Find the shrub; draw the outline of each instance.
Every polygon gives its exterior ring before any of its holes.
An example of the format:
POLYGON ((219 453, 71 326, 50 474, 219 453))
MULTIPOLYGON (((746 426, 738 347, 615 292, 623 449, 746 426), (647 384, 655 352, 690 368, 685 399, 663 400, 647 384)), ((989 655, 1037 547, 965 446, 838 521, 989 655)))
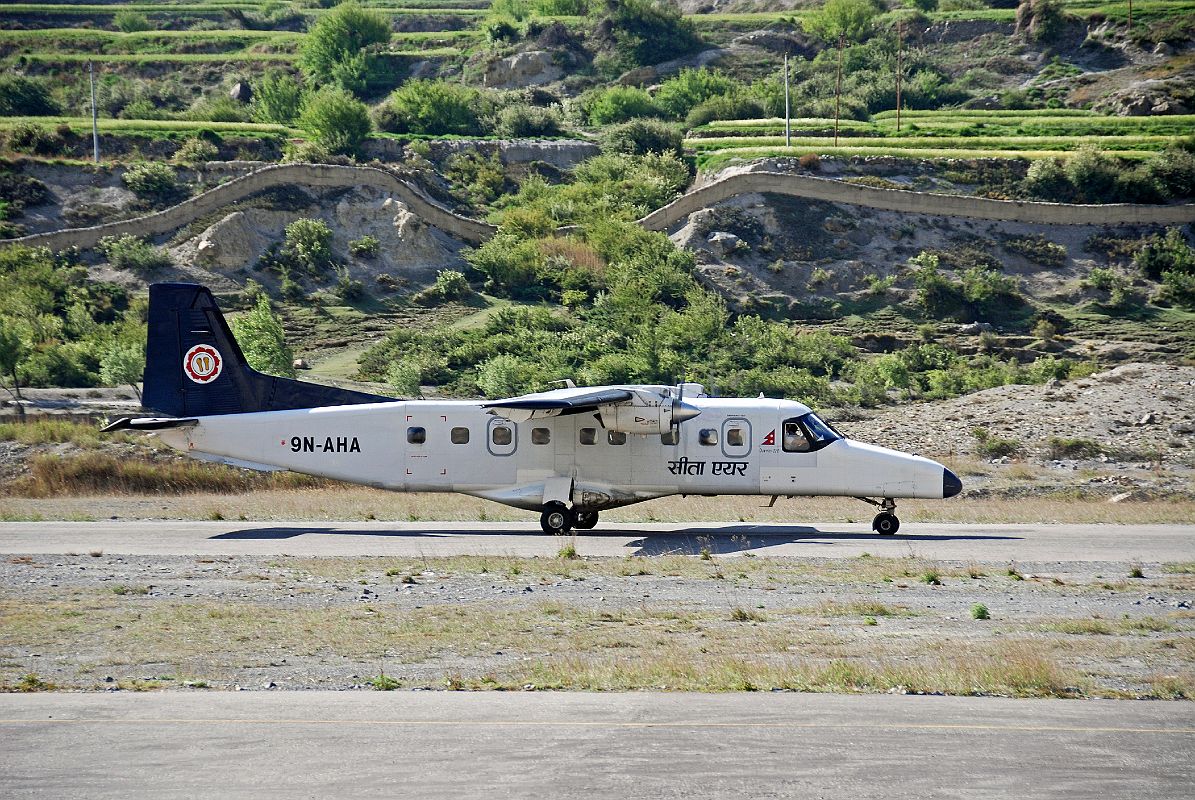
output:
POLYGON ((1167 228, 1165 235, 1154 235, 1145 240, 1143 247, 1134 256, 1134 264, 1145 276, 1155 280, 1162 279, 1166 272, 1174 271, 1195 275, 1195 251, 1188 245, 1185 237, 1177 227, 1167 228))
POLYGON ((989 458, 997 458, 1013 456, 1021 452, 1022 448, 1021 444, 1014 440, 992 437, 986 429, 980 427, 972 430, 972 434, 977 441, 976 449, 979 454, 989 458))
POLYGON ((390 132, 431 135, 468 134, 476 135, 484 133, 480 123, 480 116, 483 111, 481 94, 475 89, 441 80, 419 80, 409 81, 393 92, 378 119, 380 127, 390 132))
POLYGON ((543 108, 520 104, 516 104, 503 109, 498 116, 497 133, 502 136, 515 138, 546 137, 558 136, 562 132, 560 114, 553 109, 543 108))
POLYGON ((624 122, 637 117, 659 116, 659 111, 646 91, 634 87, 620 86, 613 86, 597 92, 587 99, 586 112, 589 124, 597 127, 624 122))
POLYGON ((43 81, 12 73, 0 75, 0 116, 49 116, 59 113, 60 109, 53 100, 48 89, 43 81))
POLYGON ((1059 158, 1044 158, 1033 162, 1028 170, 1022 186, 1029 196, 1055 202, 1070 202, 1074 197, 1074 188, 1059 158))
POLYGON ((714 120, 733 119, 753 119, 761 117, 764 112, 763 107, 755 100, 743 94, 717 96, 705 101, 692 109, 686 118, 685 123, 688 128, 698 127, 714 120))
POLYGON ((455 192, 465 196, 472 205, 484 205, 494 201, 500 194, 506 182, 505 171, 499 154, 496 150, 488 158, 477 152, 466 152, 453 155, 445 162, 444 175, 452 184, 455 192))
MULTIPOLYGON (((251 109, 243 104, 225 95, 218 94, 206 96, 198 100, 188 111, 186 115, 189 119, 201 121, 224 122, 248 122, 251 118, 251 109)), ((127 110, 121 114, 127 118, 131 116, 127 110)))
POLYGON ((520 30, 515 21, 509 18, 501 17, 486 22, 484 26, 484 32, 488 41, 495 43, 502 42, 516 42, 520 36, 520 30))
POLYGON ((352 163, 351 159, 346 156, 333 154, 327 147, 313 141, 301 141, 289 143, 284 149, 282 163, 316 163, 348 165, 352 163))
POLYGON ((685 69, 676 75, 664 81, 654 95, 654 101, 658 108, 667 115, 677 119, 684 118, 693 108, 714 97, 735 93, 743 88, 741 83, 717 70, 701 69, 685 69))
POLYGON ((1079 148, 1074 155, 1067 159, 1064 168, 1067 177, 1074 188, 1078 201, 1086 203, 1100 203, 1114 200, 1118 175, 1120 171, 1118 164, 1094 145, 1084 145, 1079 148))
POLYGON ((334 153, 347 154, 355 152, 370 132, 372 127, 368 111, 365 105, 344 89, 326 87, 304 98, 298 125, 313 136, 316 143, 334 153))
POLYGON ((249 364, 254 369, 268 374, 290 377, 295 377, 293 352, 286 342, 281 320, 273 311, 268 298, 262 295, 251 310, 233 319, 231 323, 232 331, 249 364))
POLYGON ((331 248, 332 232, 327 223, 320 219, 300 218, 287 225, 285 231, 284 252, 296 266, 304 268, 313 275, 320 275, 335 263, 331 248))
POLYGON ((165 163, 155 162, 140 162, 128 168, 122 175, 122 182, 140 198, 160 200, 171 198, 179 192, 180 186, 174 169, 165 163))
POLYGON ((288 125, 293 124, 300 112, 302 106, 303 90, 301 83, 285 72, 279 70, 267 73, 260 81, 254 92, 251 104, 252 117, 258 122, 288 125))
POLYGON ((380 241, 375 237, 370 235, 366 235, 358 239, 349 242, 349 250, 352 255, 363 258, 373 258, 378 255, 380 248, 380 241))
POLYGON ((464 299, 472 293, 470 286, 464 274, 455 270, 444 270, 439 272, 433 285, 415 295, 411 300, 419 304, 428 305, 438 302, 464 299))
POLYGON ((1111 268, 1094 267, 1081 282, 1082 286, 1108 294, 1108 305, 1114 308, 1123 306, 1129 298, 1128 292, 1130 284, 1129 280, 1123 275, 1111 268))
POLYGON ((358 76, 364 67, 362 52, 368 46, 387 43, 392 35, 388 18, 377 10, 363 8, 351 0, 337 6, 320 17, 307 33, 301 51, 300 64, 315 86, 332 82, 341 83, 347 75, 358 76))
POLYGON ((12 128, 7 137, 7 144, 14 151, 46 156, 54 155, 60 152, 62 145, 62 141, 43 126, 27 122, 20 122, 12 128))
POLYGON ((102 238, 96 248, 105 255, 114 268, 145 275, 173 265, 169 254, 163 249, 154 246, 140 238, 127 233, 118 237, 110 236, 102 238))
POLYGON ((173 156, 175 161, 192 166, 202 164, 217 159, 219 155, 219 148, 211 142, 199 137, 193 137, 185 140, 173 156))
POLYGON ((1076 438, 1051 437, 1048 441, 1048 457, 1054 460, 1073 458, 1078 459, 1094 458, 1099 456, 1103 448, 1096 442, 1088 439, 1076 438))
POLYGON ((670 153, 680 157, 683 153, 683 136, 678 128, 662 121, 647 119, 636 119, 628 122, 607 127, 601 133, 600 138, 602 150, 606 152, 624 153, 634 155, 644 155, 648 153, 670 153))
POLYGON ((836 43, 841 35, 849 41, 862 41, 870 32, 875 18, 881 10, 873 0, 828 0, 821 9, 805 17, 802 23, 807 32, 829 43, 836 43))
POLYGON ((145 364, 145 346, 139 342, 123 342, 115 341, 105 350, 100 362, 100 379, 106 384, 112 386, 130 385, 140 400, 141 394, 137 384, 142 380, 145 364))
POLYGON ((113 18, 113 25, 119 30, 126 33, 145 31, 151 30, 153 27, 148 18, 145 14, 126 9, 117 12, 113 18))
POLYGON ((971 617, 976 620, 990 620, 990 613, 988 607, 982 603, 974 603, 971 608, 971 617))
POLYGON ((614 67, 626 69, 663 62, 694 52, 701 46, 702 42, 692 23, 684 17, 676 5, 658 0, 608 0, 597 28, 606 45, 611 46, 615 54, 614 67))
POLYGON ((1048 240, 1040 234, 1035 234, 1022 237, 1012 237, 1003 242, 1004 248, 1014 253, 1021 255, 1034 262, 1045 266, 1060 267, 1066 263, 1067 257, 1067 252, 1065 248, 1048 240))
POLYGON ((350 273, 347 266, 342 266, 337 271, 337 280, 336 291, 343 301, 350 302, 362 298, 365 294, 363 281, 353 278, 350 273))

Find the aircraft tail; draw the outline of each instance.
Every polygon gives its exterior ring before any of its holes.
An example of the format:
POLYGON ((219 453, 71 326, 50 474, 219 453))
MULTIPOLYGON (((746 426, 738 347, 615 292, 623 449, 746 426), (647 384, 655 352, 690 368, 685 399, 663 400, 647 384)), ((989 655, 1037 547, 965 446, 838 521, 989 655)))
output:
POLYGON ((208 288, 194 284, 161 283, 151 285, 148 318, 148 344, 144 376, 143 407, 174 417, 190 417, 382 402, 391 402, 391 398, 263 374, 250 367, 208 288))

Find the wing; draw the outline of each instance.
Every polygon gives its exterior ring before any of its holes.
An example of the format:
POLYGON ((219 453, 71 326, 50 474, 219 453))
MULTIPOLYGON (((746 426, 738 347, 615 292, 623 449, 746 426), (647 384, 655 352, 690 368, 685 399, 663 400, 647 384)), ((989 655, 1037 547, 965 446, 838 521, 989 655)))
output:
POLYGON ((122 418, 100 429, 103 433, 125 430, 139 430, 148 431, 182 427, 192 427, 198 424, 198 419, 192 418, 122 418))
POLYGON ((635 397, 630 390, 613 388, 593 389, 574 389, 570 388, 526 395, 483 403, 481 407, 487 409, 493 414, 518 422, 535 419, 576 414, 594 410, 601 406, 625 402, 635 397))

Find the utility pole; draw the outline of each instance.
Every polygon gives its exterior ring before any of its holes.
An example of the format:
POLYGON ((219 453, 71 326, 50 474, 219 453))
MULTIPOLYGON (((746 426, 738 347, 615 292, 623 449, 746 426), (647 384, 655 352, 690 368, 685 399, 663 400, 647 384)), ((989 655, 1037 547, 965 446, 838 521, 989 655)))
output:
POLYGON ((92 130, 93 138, 93 157, 94 163, 98 165, 100 160, 99 140, 98 131, 98 117, 95 76, 94 67, 94 62, 88 61, 88 68, 90 79, 91 101, 92 130))
POLYGON ((834 147, 838 146, 840 110, 841 83, 842 77, 842 62, 844 43, 844 34, 840 33, 838 40, 838 54, 837 67, 836 90, 835 116, 834 131, 834 147))
POLYGON ((1127 21, 1128 30, 1131 34, 1132 24, 1132 0, 1128 0, 1128 23, 1127 21))
POLYGON ((790 78, 788 54, 786 52, 784 56, 784 85, 785 107, 785 135, 786 147, 791 147, 791 126, 790 122, 791 118, 790 105, 790 78))
POLYGON ((896 130, 899 134, 901 127, 901 106, 902 96, 901 92, 902 88, 903 64, 903 21, 897 25, 898 41, 897 60, 896 83, 896 130))

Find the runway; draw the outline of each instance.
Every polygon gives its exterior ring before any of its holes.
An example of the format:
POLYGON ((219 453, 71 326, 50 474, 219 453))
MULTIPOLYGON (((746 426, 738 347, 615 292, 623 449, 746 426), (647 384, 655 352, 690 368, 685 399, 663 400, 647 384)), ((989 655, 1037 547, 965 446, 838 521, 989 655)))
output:
POLYGON ((1186 798, 1195 779, 1195 730, 1190 703, 786 694, 660 694, 283 692, 6 695, 0 700, 0 795, 9 798, 61 797, 138 798, 400 796, 426 799, 466 797, 537 798, 928 798, 1186 798))
MULTIPOLYGON (((1103 562, 1139 560, 1151 563, 1195 559, 1195 525, 984 525, 906 523, 897 536, 876 536, 865 523, 781 524, 605 524, 576 536, 575 547, 582 556, 695 554, 707 547, 714 555, 850 558, 866 553, 879 557, 917 556, 942 560, 999 562, 1013 559, 1030 562, 1067 561, 1103 562)), ((170 521, 110 521, 102 522, 0 522, 0 554, 63 554, 99 551, 112 554, 153 555, 453 556, 465 554, 531 556, 554 556, 562 546, 561 538, 542 535, 537 525, 524 523, 418 522, 269 523, 170 521)))

